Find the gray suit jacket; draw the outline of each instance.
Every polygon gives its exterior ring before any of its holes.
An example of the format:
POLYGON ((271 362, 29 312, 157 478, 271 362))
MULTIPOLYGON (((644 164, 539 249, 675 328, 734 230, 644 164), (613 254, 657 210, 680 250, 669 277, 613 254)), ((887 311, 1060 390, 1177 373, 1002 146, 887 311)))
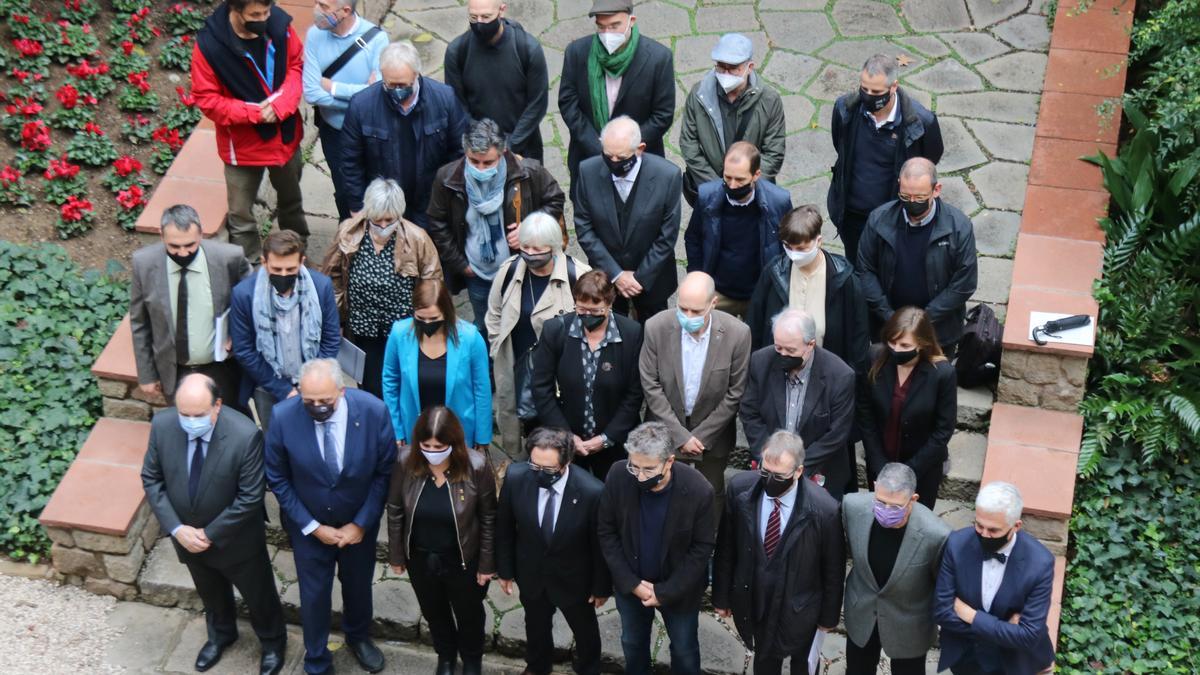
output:
MULTIPOLYGON (((133 254, 130 315, 135 357, 139 384, 146 384, 159 381, 165 395, 173 395, 176 385, 175 323, 171 307, 167 271, 167 257, 164 244, 158 243, 140 249, 133 254)), ((207 264, 211 288, 214 316, 218 316, 227 310, 232 287, 251 272, 241 247, 204 239, 201 244, 207 264)))
POLYGON ((935 586, 940 568, 942 551, 951 529, 922 504, 914 504, 893 570, 883 588, 879 588, 868 560, 869 537, 874 519, 874 493, 860 492, 845 495, 842 504, 842 517, 853 565, 845 585, 844 618, 847 634, 858 645, 865 645, 878 623, 879 637, 884 652, 891 658, 912 658, 924 656, 937 637, 932 610, 935 586))
POLYGON ((227 567, 245 560, 265 548, 265 512, 263 506, 265 482, 262 434, 250 419, 227 406, 222 406, 205 457, 195 500, 189 499, 188 488, 187 437, 180 425, 176 408, 166 408, 155 415, 151 423, 151 433, 141 475, 147 499, 163 530, 168 535, 176 526, 186 525, 203 529, 212 544, 208 550, 198 554, 191 553, 173 540, 181 562, 197 561, 218 568, 227 567))
POLYGON ((639 367, 643 390, 648 409, 647 420, 662 421, 670 429, 674 446, 679 448, 693 435, 706 446, 705 454, 720 457, 728 456, 736 441, 735 420, 745 387, 751 347, 750 327, 721 310, 712 310, 709 341, 698 394, 692 410, 690 428, 685 424, 684 387, 681 340, 682 329, 675 315, 675 309, 667 309, 650 318, 645 325, 639 367))

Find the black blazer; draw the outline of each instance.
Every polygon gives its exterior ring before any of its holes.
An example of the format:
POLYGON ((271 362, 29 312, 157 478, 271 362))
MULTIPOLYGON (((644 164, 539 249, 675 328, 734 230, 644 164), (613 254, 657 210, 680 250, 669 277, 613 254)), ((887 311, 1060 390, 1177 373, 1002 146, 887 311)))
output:
MULTIPOLYGON (((901 414, 901 430, 899 460, 910 466, 919 477, 933 470, 939 471, 948 454, 948 444, 955 429, 957 416, 957 392, 956 371, 948 360, 936 364, 921 360, 910 376, 912 380, 901 414)), ((884 432, 890 415, 892 398, 897 381, 897 367, 890 360, 881 369, 872 384, 864 373, 860 378, 859 389, 858 422, 865 451, 868 476, 873 480, 888 461, 883 448, 884 432)))
POLYGON ((597 533, 597 521, 604 485, 588 472, 575 468, 569 470, 551 542, 547 545, 542 536, 540 526, 541 514, 538 510, 539 490, 535 476, 526 463, 513 463, 508 467, 500 496, 496 536, 498 576, 502 579, 517 581, 522 599, 537 597, 544 591, 554 606, 567 607, 585 602, 589 596, 608 598, 611 594, 611 578, 602 554, 597 533))
POLYGON ((592 267, 603 270, 613 279, 623 270, 633 271, 635 279, 643 286, 646 302, 665 302, 678 286, 676 252, 681 215, 682 173, 673 163, 659 157, 643 153, 627 225, 623 232, 618 219, 616 195, 611 173, 601 157, 588 158, 580 167, 573 196, 575 229, 578 241, 592 267))
POLYGON ((152 419, 150 437, 141 475, 146 497, 164 532, 168 534, 179 525, 202 528, 212 544, 206 551, 196 554, 187 551, 175 539, 171 538, 181 562, 196 561, 215 568, 227 568, 265 551, 265 512, 263 506, 265 487, 262 434, 251 420, 227 406, 222 406, 206 452, 196 499, 191 501, 188 494, 187 436, 180 425, 176 408, 170 407, 159 412, 152 419))
MULTIPOLYGON (((664 138, 673 121, 675 105, 675 90, 673 54, 669 48, 642 34, 635 54, 623 77, 610 119, 625 115, 638 122, 642 138, 648 152, 660 156, 664 156, 664 138)), ((570 132, 568 163, 571 179, 574 184, 581 160, 601 154, 600 131, 594 127, 588 75, 588 57, 594 37, 589 31, 588 36, 576 39, 565 49, 558 101, 559 111, 570 132)))
MULTIPOLYGON (((833 353, 817 346, 801 413, 800 434, 805 446, 805 476, 821 474, 826 477, 825 488, 838 496, 850 477, 845 449, 855 420, 855 372, 833 353)), ((773 432, 785 427, 787 402, 785 372, 777 366, 775 347, 771 345, 757 350, 751 355, 747 388, 741 404, 740 415, 752 455, 760 457, 762 445, 773 432)))
MULTIPOLYGON (((584 419, 584 384, 582 358, 579 339, 568 337, 568 330, 577 315, 573 312, 545 321, 541 336, 533 355, 531 390, 537 410, 539 425, 567 429, 578 435, 582 435, 584 419)), ((596 435, 605 434, 618 449, 623 445, 628 434, 640 421, 640 411, 643 398, 638 367, 642 338, 642 328, 637 322, 622 315, 611 312, 609 321, 615 321, 622 342, 609 344, 601 350, 598 369, 593 384, 593 411, 596 435)))
MULTIPOLYGON (((708 584, 708 564, 715 548, 716 515, 713 511, 714 489, 698 470, 678 461, 671 468, 671 494, 664 524, 661 569, 662 579, 654 584, 656 595, 664 611, 695 612, 699 610, 703 593, 708 584)), ((640 489, 635 478, 627 471, 627 461, 623 460, 612 465, 606 480, 598 524, 599 537, 604 556, 612 575, 615 591, 629 595, 641 581, 634 562, 640 554, 640 489)))

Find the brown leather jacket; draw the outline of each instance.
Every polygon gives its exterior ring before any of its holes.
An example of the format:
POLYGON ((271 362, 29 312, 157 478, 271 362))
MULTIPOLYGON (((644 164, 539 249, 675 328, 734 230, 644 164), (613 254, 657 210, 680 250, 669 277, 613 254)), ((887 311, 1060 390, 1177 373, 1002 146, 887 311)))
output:
MULTIPOLYGON (((485 455, 481 452, 469 448, 471 471, 468 480, 451 483, 451 494, 454 510, 461 556, 464 565, 475 558, 478 562, 478 573, 492 575, 495 571, 494 541, 497 504, 497 491, 495 475, 485 455)), ((408 566, 408 544, 411 533, 412 517, 423 487, 426 482, 426 475, 415 476, 405 468, 407 457, 413 451, 410 445, 400 450, 389 488, 387 507, 390 564, 408 566)))
MULTIPOLYGON (((349 273, 353 259, 360 246, 367 227, 366 217, 349 218, 341 223, 321 266, 321 271, 331 278, 341 321, 345 323, 348 317, 348 295, 349 273)), ((396 233, 397 240, 394 249, 394 270, 397 275, 415 277, 419 279, 443 279, 442 270, 437 251, 430 237, 420 226, 401 218, 396 233)))

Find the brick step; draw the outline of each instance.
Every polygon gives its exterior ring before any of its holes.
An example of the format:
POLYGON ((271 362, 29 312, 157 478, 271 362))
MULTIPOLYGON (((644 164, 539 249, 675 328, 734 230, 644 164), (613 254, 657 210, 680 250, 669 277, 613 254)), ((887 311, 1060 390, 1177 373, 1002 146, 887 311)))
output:
POLYGON ((957 407, 956 429, 985 433, 987 432, 993 406, 995 402, 995 396, 992 390, 986 387, 968 389, 961 387, 957 387, 957 407))

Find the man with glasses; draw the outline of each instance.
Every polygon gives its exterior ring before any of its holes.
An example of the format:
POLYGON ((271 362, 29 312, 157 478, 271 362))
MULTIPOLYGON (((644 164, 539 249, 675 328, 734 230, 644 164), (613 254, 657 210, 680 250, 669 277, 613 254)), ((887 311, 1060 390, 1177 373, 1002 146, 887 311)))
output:
POLYGON ((844 613, 847 636, 847 675, 875 675, 881 651, 889 657, 893 675, 922 675, 925 671, 925 658, 937 635, 936 626, 932 618, 933 595, 943 548, 950 533, 949 527, 918 501, 916 473, 904 463, 889 463, 884 466, 875 480, 875 492, 849 494, 843 500, 842 519, 853 565, 846 582, 844 613))
POLYGON ((897 57, 878 54, 866 60, 860 74, 860 89, 842 96, 836 101, 831 121, 832 141, 837 155, 827 199, 828 212, 839 233, 848 260, 856 265, 859 240, 868 216, 874 209, 896 197, 895 183, 902 163, 910 158, 923 157, 936 164, 943 154, 943 142, 936 116, 898 86, 897 57))
POLYGON ((570 627, 576 644, 573 662, 575 673, 599 674, 601 647, 596 611, 611 594, 611 579, 597 539, 597 521, 604 484, 587 472, 571 469, 575 445, 570 431, 542 427, 534 430, 525 441, 529 462, 509 464, 500 497, 496 531, 497 570, 503 592, 511 596, 515 580, 525 615, 527 674, 545 675, 551 672, 554 658, 553 617, 557 608, 570 627))
POLYGON ((837 624, 842 600, 844 565, 843 537, 838 502, 811 481, 802 480, 806 450, 800 437, 788 431, 777 431, 764 443, 760 470, 740 472, 728 481, 726 507, 722 515, 713 572, 712 604, 720 617, 731 618, 748 649, 753 649, 755 675, 777 675, 788 658, 792 673, 808 672, 808 659, 817 631, 830 632, 837 624))
POLYGON ((972 222, 963 212, 940 199, 941 187, 933 161, 917 157, 905 162, 898 177, 899 198, 884 204, 872 212, 863 235, 856 266, 862 292, 870 313, 872 341, 877 339, 879 329, 898 308, 913 306, 923 308, 934 327, 939 344, 948 359, 953 359, 962 335, 967 303, 977 288, 977 253, 972 222))
POLYGON ((655 608, 659 611, 670 640, 671 672, 697 675, 700 671, 698 615, 708 577, 708 565, 714 546, 713 488, 699 471, 675 460, 670 430, 660 422, 646 422, 630 432, 625 444, 629 459, 615 463, 610 470, 603 495, 598 526, 601 547, 613 578, 617 608, 621 619, 621 640, 627 674, 642 675, 651 672, 650 649, 655 608))

